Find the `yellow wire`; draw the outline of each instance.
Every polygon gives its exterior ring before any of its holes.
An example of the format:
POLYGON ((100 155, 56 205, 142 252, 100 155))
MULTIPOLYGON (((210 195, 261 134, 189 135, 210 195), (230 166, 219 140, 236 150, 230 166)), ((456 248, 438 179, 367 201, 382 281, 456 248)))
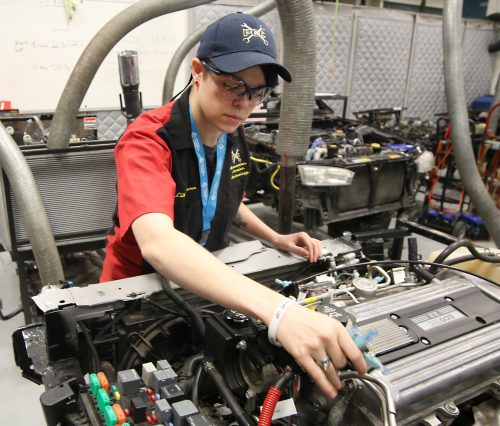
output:
POLYGON ((278 165, 276 169, 271 176, 270 179, 271 186, 276 190, 279 191, 280 188, 274 183, 274 179, 275 177, 278 173, 280 169, 280 165, 278 165))
POLYGON ((259 163, 270 164, 274 164, 271 161, 257 158, 255 157, 250 157, 251 160, 259 163))
MULTIPOLYGON (((275 190, 279 191, 279 186, 276 185, 274 181, 275 177, 279 171, 280 169, 280 164, 279 166, 278 164, 276 169, 273 173, 270 178, 270 183, 271 185, 275 190)), ((260 163, 271 165, 276 163, 274 163, 268 160, 261 159, 254 157, 251 156, 250 159, 255 162, 260 163)))

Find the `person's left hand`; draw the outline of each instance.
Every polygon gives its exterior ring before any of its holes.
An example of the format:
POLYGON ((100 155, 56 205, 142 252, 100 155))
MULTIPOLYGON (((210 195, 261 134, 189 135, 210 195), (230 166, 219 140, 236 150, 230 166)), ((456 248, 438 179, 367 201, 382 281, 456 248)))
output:
POLYGON ((311 262, 316 262, 321 255, 321 248, 320 241, 310 236, 305 232, 297 232, 299 233, 287 234, 280 234, 275 241, 273 241, 274 246, 278 249, 296 254, 307 258, 311 262))

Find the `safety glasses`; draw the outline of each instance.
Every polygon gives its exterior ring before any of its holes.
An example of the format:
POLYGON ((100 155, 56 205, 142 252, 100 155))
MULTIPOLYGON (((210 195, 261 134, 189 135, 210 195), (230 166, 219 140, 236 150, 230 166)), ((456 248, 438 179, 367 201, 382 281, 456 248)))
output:
POLYGON ((253 104, 257 105, 265 101, 268 97, 271 91, 271 87, 264 86, 252 88, 245 84, 247 83, 233 74, 225 72, 216 68, 212 65, 204 61, 201 61, 204 67, 206 68, 219 78, 217 79, 222 95, 229 97, 233 100, 240 97, 247 96, 249 101, 253 104))

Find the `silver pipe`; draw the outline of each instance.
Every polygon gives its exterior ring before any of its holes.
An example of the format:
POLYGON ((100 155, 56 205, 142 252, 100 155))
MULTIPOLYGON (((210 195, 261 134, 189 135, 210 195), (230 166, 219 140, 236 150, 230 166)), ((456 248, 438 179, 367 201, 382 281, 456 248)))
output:
POLYGON ((92 39, 80 57, 67 82, 57 106, 51 125, 47 146, 50 149, 67 148, 69 144, 71 129, 68 123, 73 123, 86 93, 100 65, 114 46, 127 34, 139 25, 152 19, 163 15, 203 4, 209 3, 214 0, 142 0, 132 5, 110 20, 92 39))
MULTIPOLYGON (((165 104, 169 102, 173 96, 173 92, 178 72, 184 59, 195 45, 200 41, 202 36, 205 31, 207 26, 214 22, 214 20, 205 26, 196 30, 182 42, 174 53, 169 63, 165 77, 164 82, 162 99, 162 103, 165 104)), ((275 7, 275 0, 266 0, 260 4, 246 11, 244 13, 258 17, 263 15, 271 10, 275 7)))
POLYGON ((461 40, 462 19, 461 17, 463 0, 446 0, 443 11, 443 40, 445 83, 446 95, 451 126, 451 132, 455 158, 465 190, 484 222, 496 245, 500 248, 500 213, 490 195, 487 191, 478 170, 471 142, 464 85, 461 40))
POLYGON ((52 285, 59 285, 64 279, 63 269, 55 241, 42 200, 30 168, 24 156, 16 143, 0 121, 0 164, 7 176, 24 224, 33 252, 43 286, 52 285))
POLYGON ((360 375, 356 372, 339 372, 339 378, 341 381, 351 379, 359 379, 365 383, 370 382, 374 383, 378 386, 382 393, 386 403, 382 405, 385 410, 384 421, 384 425, 393 426, 397 426, 397 417, 395 403, 390 390, 386 383, 380 380, 375 377, 368 374, 360 375))

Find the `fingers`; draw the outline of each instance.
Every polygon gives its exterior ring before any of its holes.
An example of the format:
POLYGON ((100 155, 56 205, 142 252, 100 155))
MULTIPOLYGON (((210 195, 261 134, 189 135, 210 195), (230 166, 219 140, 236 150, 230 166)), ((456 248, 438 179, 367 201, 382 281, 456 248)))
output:
POLYGON ((333 398, 337 395, 337 391, 340 387, 340 381, 336 373, 335 368, 331 364, 325 373, 322 369, 313 358, 309 356, 301 363, 302 367, 304 368, 311 378, 315 383, 325 394, 328 398, 333 398))
POLYGON ((347 331, 344 328, 339 334, 338 341, 342 349, 346 356, 352 363, 354 367, 359 374, 366 374, 368 369, 365 361, 361 352, 356 345, 347 331))
POLYGON ((314 238, 310 237, 306 232, 300 232, 296 234, 292 234, 296 239, 295 244, 298 250, 297 249, 296 253, 305 257, 311 262, 316 262, 321 255, 321 246, 320 241, 314 238))
POLYGON ((341 387, 341 383, 337 374, 337 370, 345 367, 348 358, 351 361, 358 372, 364 375, 367 371, 367 367, 361 352, 357 347, 348 332, 338 321, 316 312, 311 311, 298 305, 292 305, 282 318, 277 333, 278 340, 306 371, 323 392, 329 397, 333 398, 341 387))

